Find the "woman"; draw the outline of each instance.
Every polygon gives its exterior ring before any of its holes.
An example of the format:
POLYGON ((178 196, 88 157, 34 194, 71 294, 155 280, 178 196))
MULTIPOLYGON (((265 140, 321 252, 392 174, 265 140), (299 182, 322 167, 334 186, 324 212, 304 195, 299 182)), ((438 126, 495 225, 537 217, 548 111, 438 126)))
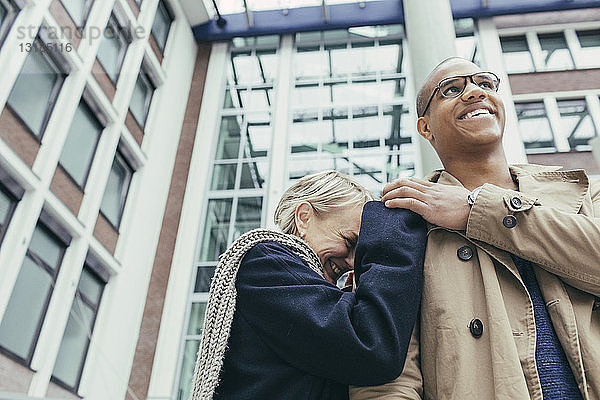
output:
POLYGON ((392 380, 401 373, 419 304, 422 285, 422 265, 425 242, 425 229, 420 217, 406 210, 387 210, 381 202, 373 202, 373 196, 349 177, 334 171, 326 171, 303 177, 285 192, 275 212, 275 222, 284 233, 257 229, 243 235, 222 256, 212 281, 202 340, 195 372, 192 399, 347 399, 349 385, 374 385, 392 380), (335 284, 342 274, 353 269, 357 285, 354 292, 343 292, 335 284))

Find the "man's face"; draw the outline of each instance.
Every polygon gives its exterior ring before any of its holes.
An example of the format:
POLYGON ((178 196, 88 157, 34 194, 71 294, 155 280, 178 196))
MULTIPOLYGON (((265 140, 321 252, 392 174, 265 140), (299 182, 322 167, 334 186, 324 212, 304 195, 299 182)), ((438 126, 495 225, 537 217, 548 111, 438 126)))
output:
MULTIPOLYGON (((467 79, 467 84, 462 94, 454 98, 445 98, 436 90, 426 115, 420 118, 417 124, 419 132, 430 141, 442 159, 462 155, 466 152, 475 152, 483 150, 481 146, 501 144, 502 135, 505 122, 505 113, 503 101, 495 90, 486 90, 473 83, 472 79, 467 79)), ((481 71, 478 66, 465 60, 455 60, 445 65, 432 76, 426 84, 425 94, 429 97, 437 85, 442 79, 454 76, 469 75, 481 71)))

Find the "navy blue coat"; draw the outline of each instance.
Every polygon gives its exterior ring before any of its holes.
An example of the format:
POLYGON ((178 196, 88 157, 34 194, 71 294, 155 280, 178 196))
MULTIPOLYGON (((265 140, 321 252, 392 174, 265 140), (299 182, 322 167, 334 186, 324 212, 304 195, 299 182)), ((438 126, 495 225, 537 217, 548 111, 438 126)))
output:
POLYGON ((358 288, 353 292, 344 292, 318 275, 287 247, 274 242, 259 243, 249 251, 242 262, 237 278, 237 302, 226 355, 214 399, 348 399, 348 385, 378 385, 395 379, 402 371, 412 331, 419 308, 423 277, 423 261, 426 239, 425 225, 421 217, 407 210, 386 209, 382 202, 368 202, 364 208, 355 258, 355 273, 358 288))

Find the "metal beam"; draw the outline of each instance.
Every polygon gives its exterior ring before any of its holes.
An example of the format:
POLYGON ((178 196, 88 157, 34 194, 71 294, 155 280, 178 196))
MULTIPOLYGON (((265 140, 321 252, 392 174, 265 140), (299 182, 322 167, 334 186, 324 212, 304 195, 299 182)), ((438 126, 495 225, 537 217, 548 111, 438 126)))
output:
MULTIPOLYGON (((327 5, 323 1, 322 5, 287 9, 252 11, 252 26, 249 28, 246 13, 223 15, 227 22, 221 28, 214 21, 192 26, 197 40, 209 41, 230 39, 234 37, 242 37, 324 30, 341 29, 357 26, 393 24, 404 23, 403 5, 401 0, 378 0, 380 1, 357 2, 327 5)), ((501 15, 600 7, 600 0, 450 0, 453 18, 482 18, 501 15)))

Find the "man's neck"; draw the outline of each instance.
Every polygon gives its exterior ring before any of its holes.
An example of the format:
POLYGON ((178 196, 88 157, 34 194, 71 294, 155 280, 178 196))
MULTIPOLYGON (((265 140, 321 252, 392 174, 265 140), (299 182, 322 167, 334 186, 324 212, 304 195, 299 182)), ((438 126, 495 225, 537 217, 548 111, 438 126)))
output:
POLYGON ((489 155, 481 157, 466 157, 459 159, 451 160, 447 160, 443 163, 447 172, 448 172, 462 183, 465 188, 472 190, 486 183, 489 183, 507 189, 515 190, 519 187, 513 180, 504 153, 493 156, 489 155))

